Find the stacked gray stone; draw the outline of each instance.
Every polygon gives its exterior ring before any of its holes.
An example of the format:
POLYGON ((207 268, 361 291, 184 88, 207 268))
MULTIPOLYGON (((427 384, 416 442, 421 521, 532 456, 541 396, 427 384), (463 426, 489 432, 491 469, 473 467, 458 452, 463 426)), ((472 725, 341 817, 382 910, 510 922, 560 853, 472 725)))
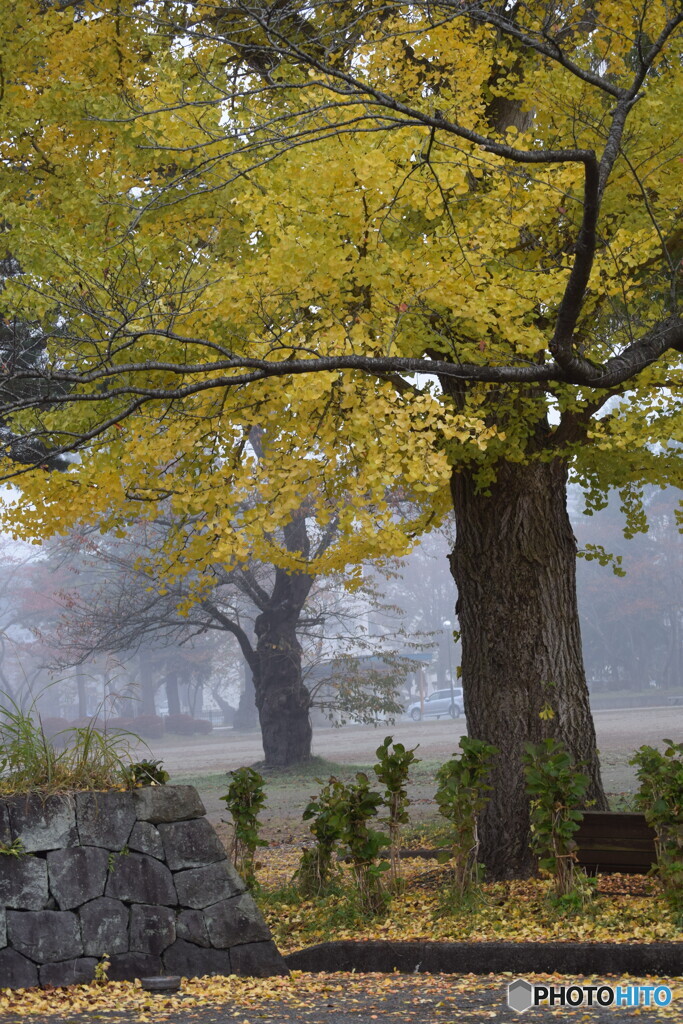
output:
POLYGON ((107 976, 116 981, 163 974, 194 976, 229 973, 262 976, 288 973, 254 901, 230 863, 195 789, 189 786, 155 786, 127 792, 83 792, 46 797, 38 795, 16 796, 0 801, 0 843, 7 845, 20 838, 26 853, 18 857, 0 853, 0 987, 66 986, 92 980, 99 960, 106 956, 111 963, 107 976))

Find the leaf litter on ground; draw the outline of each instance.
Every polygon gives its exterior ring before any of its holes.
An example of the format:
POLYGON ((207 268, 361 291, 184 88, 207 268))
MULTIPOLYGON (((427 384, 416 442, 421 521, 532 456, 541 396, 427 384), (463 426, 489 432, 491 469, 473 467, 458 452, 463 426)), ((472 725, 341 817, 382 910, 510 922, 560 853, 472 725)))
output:
MULTIPOLYGON (((444 975, 358 974, 346 972, 331 974, 311 974, 295 971, 291 976, 262 979, 215 976, 183 980, 180 992, 172 996, 151 995, 143 990, 139 982, 112 982, 62 989, 0 990, 0 1020, 5 1024, 28 1019, 85 1024, 101 1021, 116 1024, 130 1021, 179 1024, 255 1024, 333 1019, 335 1015, 367 1024, 374 1019, 392 1019, 403 1024, 424 1021, 452 1024, 460 1020, 509 1020, 505 990, 515 975, 444 975)), ((683 986, 679 979, 622 977, 611 978, 572 978, 573 983, 598 984, 666 984, 673 988, 673 998, 669 1007, 650 1012, 637 1008, 631 1011, 639 1022, 654 1020, 681 1021, 683 986)), ((561 1008, 562 1018, 572 1022, 596 1020, 583 1009, 561 1008)), ((558 975, 528 975, 529 982, 559 984, 568 980, 558 975)), ((624 1019, 627 1011, 621 1011, 618 1018, 610 1011, 610 1019, 624 1019)), ((553 1015, 544 1020, 554 1019, 558 1010, 546 1011, 553 1015)), ((539 1021, 540 1010, 534 1010, 534 1020, 539 1021)))
MULTIPOLYGON (((302 836, 285 835, 260 854, 257 898, 282 953, 330 939, 366 939, 458 941, 602 941, 625 942, 683 941, 683 933, 666 909, 656 880, 641 876, 601 876, 596 896, 583 912, 561 915, 548 905, 549 883, 539 880, 484 884, 481 899, 461 909, 443 906, 449 866, 418 858, 404 860, 405 891, 393 898, 389 913, 383 919, 348 913, 348 889, 320 900, 302 900, 290 884, 300 856, 302 836)), ((321 1007, 356 1007, 364 1024, 380 1016, 385 1002, 404 1007, 397 1019, 404 1022, 431 1020, 454 1024, 459 1007, 467 1007, 468 1020, 497 1018, 513 975, 423 975, 334 973, 313 975, 295 970, 290 976, 263 979, 218 976, 184 979, 177 995, 149 995, 138 982, 110 982, 58 989, 0 990, 0 1024, 28 1018, 72 1023, 132 1021, 238 1024, 310 1019, 310 1014, 321 1007)), ((654 1017, 640 1007, 633 1011, 640 1020, 682 1020, 683 984, 677 979, 630 978, 633 984, 669 984, 675 993, 669 1008, 658 1008, 654 1017)), ((568 1021, 597 1020, 582 1012, 561 1008, 568 1021)), ((557 984, 567 980, 554 975, 557 984)), ((546 974, 536 980, 548 982, 546 974)))
POLYGON ((587 899, 582 909, 572 913, 557 911, 549 901, 551 882, 540 879, 483 884, 480 896, 459 907, 448 900, 449 867, 419 858, 403 860, 405 890, 393 897, 388 915, 372 918, 354 912, 349 897, 350 881, 335 893, 316 899, 303 899, 290 883, 301 853, 297 847, 268 848, 261 856, 259 903, 280 951, 286 953, 329 939, 362 939, 458 941, 525 941, 640 942, 683 941, 683 931, 661 895, 660 885, 653 877, 620 875, 600 876, 594 897, 587 899))

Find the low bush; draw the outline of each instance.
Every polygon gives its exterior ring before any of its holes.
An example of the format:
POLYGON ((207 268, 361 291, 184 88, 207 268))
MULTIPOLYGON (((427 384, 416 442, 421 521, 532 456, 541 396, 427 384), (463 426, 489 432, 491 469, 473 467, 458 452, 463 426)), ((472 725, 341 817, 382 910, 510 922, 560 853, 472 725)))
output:
POLYGON ((95 729, 99 731, 105 731, 108 723, 105 719, 98 716, 86 716, 69 722, 68 727, 72 729, 81 728, 86 728, 95 729))
POLYGON ((384 803, 380 793, 370 789, 369 778, 365 772, 357 772, 354 781, 342 786, 341 800, 342 808, 342 842, 351 862, 361 907, 364 912, 372 915, 383 912, 388 906, 388 895, 382 884, 382 874, 391 868, 389 862, 383 859, 383 853, 390 844, 390 839, 386 834, 372 827, 370 823, 384 803))
POLYGON ((409 821, 407 808, 410 802, 406 793, 410 767, 419 761, 415 754, 415 748, 407 749, 400 743, 394 744, 390 736, 375 750, 378 761, 374 766, 374 771, 380 783, 385 786, 384 803, 389 813, 390 856, 390 873, 392 889, 400 886, 401 877, 400 858, 399 854, 401 826, 409 821))
POLYGON ((531 849, 538 856, 540 869, 554 878, 555 896, 560 900, 583 896, 585 872, 576 872, 577 846, 574 836, 583 818, 582 808, 589 780, 586 775, 578 771, 561 741, 551 737, 536 745, 526 742, 523 760, 528 793, 531 799, 531 849))
POLYGON ((243 767, 229 773, 230 781, 227 794, 219 798, 225 802, 233 820, 234 832, 231 852, 233 863, 248 885, 252 887, 255 883, 255 853, 257 848, 269 845, 259 835, 261 824, 257 816, 265 803, 264 778, 252 767, 243 767))
POLYGON ((136 788, 148 785, 165 785, 170 779, 169 773, 164 770, 162 761, 158 760, 153 761, 147 760, 143 760, 126 766, 125 771, 126 782, 130 788, 136 788))
POLYGON ((131 731, 144 738, 149 739, 159 739, 163 737, 164 733, 164 721, 162 717, 157 715, 146 714, 138 717, 132 722, 131 731))
POLYGON ((128 717, 115 717, 107 719, 106 723, 106 730, 110 732, 123 731, 128 731, 133 729, 135 723, 135 719, 128 717))
POLYGON ((309 828, 315 840, 315 847, 303 849, 299 866, 294 877, 302 896, 322 896, 329 890, 335 871, 334 853, 343 839, 345 817, 344 784, 332 775, 317 796, 313 796, 303 812, 303 820, 310 822, 309 828))
POLYGON ((493 759, 498 752, 497 748, 480 740, 463 736, 460 740, 461 753, 457 753, 438 770, 436 775, 438 786, 435 798, 439 811, 451 824, 448 841, 449 851, 442 859, 451 859, 453 863, 453 895, 460 900, 473 891, 480 878, 478 824, 478 819, 486 804, 490 789, 489 778, 493 759))
POLYGON ((195 721, 189 714, 183 713, 166 716, 164 724, 167 732, 179 735, 190 736, 195 732, 195 721))
POLYGON ((193 731, 198 734, 207 734, 211 732, 213 728, 212 722, 206 719, 199 718, 197 719, 193 719, 193 731))
POLYGON ((637 795, 637 805, 656 834, 657 870, 667 899, 679 922, 683 924, 683 744, 676 744, 670 739, 664 739, 665 749, 664 753, 648 745, 641 746, 629 763, 636 766, 636 774, 641 786, 637 795))

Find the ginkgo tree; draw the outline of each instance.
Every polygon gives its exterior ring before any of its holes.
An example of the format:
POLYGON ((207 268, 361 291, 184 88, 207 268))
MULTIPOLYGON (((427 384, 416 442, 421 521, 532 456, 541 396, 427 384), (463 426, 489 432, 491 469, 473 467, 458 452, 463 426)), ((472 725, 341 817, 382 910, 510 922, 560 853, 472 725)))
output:
POLYGON ((297 553, 277 544, 278 531, 306 501, 322 529, 337 515, 339 531, 315 570, 356 565, 369 554, 398 554, 452 504, 458 529, 450 565, 457 585, 468 732, 501 750, 481 828, 481 857, 494 877, 531 869, 521 753, 524 742, 558 736, 590 776, 588 799, 605 806, 582 658, 575 589, 575 543, 565 507, 569 473, 585 487, 589 511, 616 485, 629 514, 638 519, 642 483, 681 484, 683 322, 677 294, 681 280, 682 13, 664 0, 580 3, 396 2, 129 3, 53 6, 22 0, 4 17, 22 28, 7 27, 0 176, 6 246, 23 271, 5 283, 4 314, 40 325, 45 341, 41 364, 10 371, 0 410, 15 434, 44 443, 53 456, 79 453, 68 474, 19 470, 23 497, 5 518, 28 535, 63 531, 78 517, 114 529, 130 515, 155 518, 159 498, 198 524, 192 534, 167 543, 162 570, 172 577, 210 564, 235 565, 254 555, 297 572, 297 553), (400 488, 417 510, 407 521, 396 516, 391 496, 400 488), (268 459, 257 460, 248 440, 255 424, 267 442, 268 459), (40 396, 16 383, 40 379, 40 396))

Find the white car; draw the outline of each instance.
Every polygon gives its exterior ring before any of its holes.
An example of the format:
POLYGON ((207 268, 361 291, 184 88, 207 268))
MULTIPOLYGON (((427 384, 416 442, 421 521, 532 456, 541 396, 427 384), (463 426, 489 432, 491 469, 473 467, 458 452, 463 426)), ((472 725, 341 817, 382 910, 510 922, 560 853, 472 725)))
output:
POLYGON ((420 700, 409 706, 407 713, 414 721, 419 721, 423 718, 439 718, 449 716, 453 718, 462 716, 464 711, 463 691, 461 687, 454 687, 435 691, 424 699, 424 711, 422 711, 420 700))

